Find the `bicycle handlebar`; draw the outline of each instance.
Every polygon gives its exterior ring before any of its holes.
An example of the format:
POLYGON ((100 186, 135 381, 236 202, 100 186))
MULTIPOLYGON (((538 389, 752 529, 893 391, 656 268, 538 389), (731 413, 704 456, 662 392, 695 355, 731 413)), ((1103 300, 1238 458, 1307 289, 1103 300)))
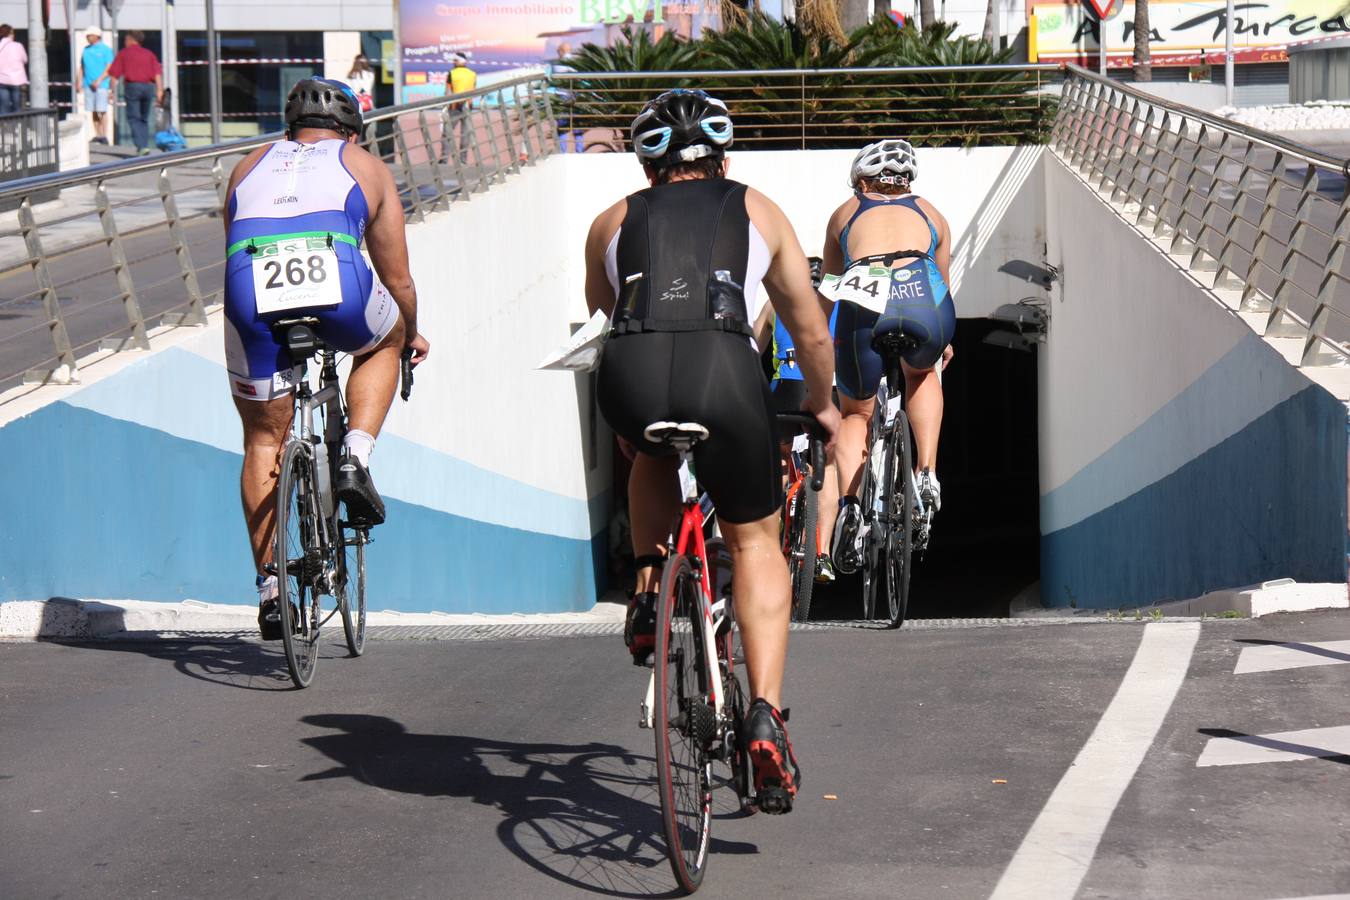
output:
POLYGON ((805 429, 810 438, 811 487, 813 491, 820 491, 823 485, 825 462, 824 439, 824 430, 811 412, 802 412, 780 412, 776 414, 777 421, 781 424, 798 425, 805 429))
POLYGON ((400 394, 403 401, 409 401, 414 379, 413 374, 413 369, 411 361, 413 353, 411 348, 405 347, 402 351, 400 359, 400 375, 401 389, 400 394))

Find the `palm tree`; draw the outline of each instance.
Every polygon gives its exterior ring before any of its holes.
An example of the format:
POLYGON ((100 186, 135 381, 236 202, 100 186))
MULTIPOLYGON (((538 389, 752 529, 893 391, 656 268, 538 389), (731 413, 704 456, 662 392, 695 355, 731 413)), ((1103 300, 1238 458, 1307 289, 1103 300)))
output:
POLYGON ((926 29, 936 23, 937 19, 933 0, 920 0, 920 23, 921 27, 926 29))
POLYGON ((982 36, 983 41, 993 47, 994 45, 994 33, 995 5, 998 0, 988 0, 982 36))
MULTIPOLYGON (((1134 70, 1135 80, 1141 82, 1151 81, 1151 65, 1150 32, 1148 0, 1135 0, 1134 36, 1134 70)), ((1102 23, 1103 29, 1106 23, 1102 23)))

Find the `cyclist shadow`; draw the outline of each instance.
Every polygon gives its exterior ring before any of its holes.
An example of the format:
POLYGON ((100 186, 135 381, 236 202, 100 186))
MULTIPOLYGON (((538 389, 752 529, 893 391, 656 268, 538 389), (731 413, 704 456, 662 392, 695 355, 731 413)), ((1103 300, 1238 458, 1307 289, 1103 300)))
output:
MULTIPOLYGON (((655 791, 654 759, 611 744, 517 743, 465 736, 409 733, 401 723, 380 715, 322 714, 303 717, 301 722, 334 732, 302 740, 339 764, 301 779, 351 778, 383 790, 437 797, 461 797, 499 809, 504 816, 496 831, 503 846, 520 860, 561 883, 609 896, 634 898, 679 896, 668 868, 655 791)), ((759 852, 754 844, 712 838, 712 853, 743 854, 759 852)))
POLYGON ((148 636, 144 641, 131 640, 78 642, 78 646, 88 649, 135 653, 170 662, 179 673, 198 680, 233 688, 257 691, 278 691, 294 689, 280 642, 274 646, 245 642, 206 641, 187 639, 167 639, 148 636))

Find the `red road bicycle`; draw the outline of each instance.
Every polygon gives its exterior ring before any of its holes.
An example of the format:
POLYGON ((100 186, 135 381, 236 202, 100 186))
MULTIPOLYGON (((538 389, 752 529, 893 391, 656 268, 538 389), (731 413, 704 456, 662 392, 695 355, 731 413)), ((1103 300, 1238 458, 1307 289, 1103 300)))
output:
MULTIPOLYGON (((734 613, 727 572, 714 571, 720 539, 705 540, 705 514, 691 466, 692 449, 710 433, 701 423, 661 421, 644 429, 647 440, 678 452, 683 508, 669 538, 656 612, 657 632, 653 671, 642 708, 642 725, 654 729, 660 804, 668 858, 679 886, 689 894, 697 890, 706 871, 712 823, 712 792, 715 786, 732 786, 744 811, 757 809, 751 771, 740 735, 749 700, 734 670, 734 613), (724 777, 714 778, 714 761, 728 770, 724 777), (716 594, 713 585, 728 585, 716 594)), ((787 412, 778 419, 811 428, 811 458, 816 490, 823 470, 823 444, 813 415, 787 412)))

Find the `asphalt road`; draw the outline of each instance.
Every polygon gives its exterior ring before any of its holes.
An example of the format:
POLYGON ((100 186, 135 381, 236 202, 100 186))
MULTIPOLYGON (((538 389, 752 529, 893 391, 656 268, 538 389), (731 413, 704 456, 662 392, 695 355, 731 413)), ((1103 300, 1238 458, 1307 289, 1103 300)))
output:
MULTIPOLYGON (((410 642, 373 640, 363 659, 323 658, 312 689, 291 691, 277 647, 243 643, 0 644, 0 897, 477 897, 666 896, 673 890, 654 803, 651 735, 635 726, 644 673, 625 663, 617 635, 529 640, 410 642)), ((933 629, 896 633, 840 627, 794 633, 788 689, 792 734, 806 774, 798 809, 785 818, 739 817, 724 798, 714 825, 713 856, 702 896, 987 897, 1108 706, 1150 625, 1117 624, 933 629)), ((1350 640, 1350 614, 1322 613, 1203 625, 1181 692, 1113 814, 1078 897, 1276 898, 1350 892, 1350 851, 1345 782, 1350 755, 1324 760, 1306 745, 1296 761, 1196 766, 1212 739, 1350 723, 1350 652, 1311 647, 1308 667, 1232 674, 1240 652, 1266 642, 1350 640)))

